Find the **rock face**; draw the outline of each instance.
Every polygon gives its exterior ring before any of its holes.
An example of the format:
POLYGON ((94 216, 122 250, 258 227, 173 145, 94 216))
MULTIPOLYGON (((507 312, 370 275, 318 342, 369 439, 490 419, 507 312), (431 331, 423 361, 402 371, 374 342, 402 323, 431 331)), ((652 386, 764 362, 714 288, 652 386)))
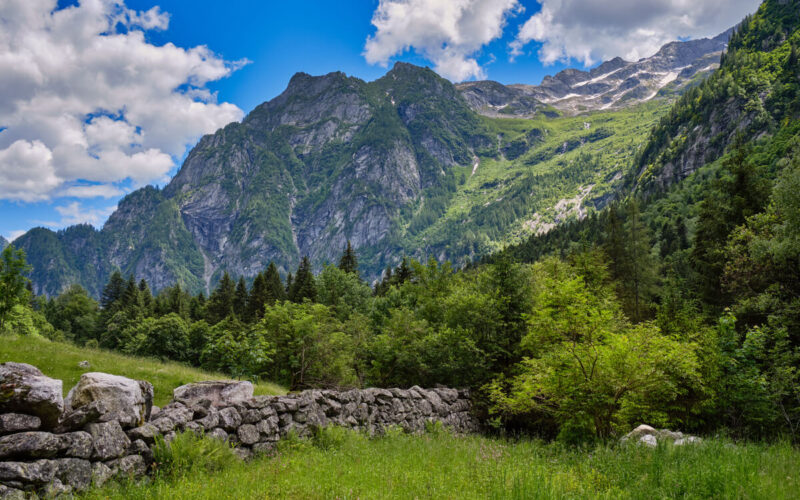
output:
POLYGON ((66 400, 67 409, 73 411, 91 405, 101 414, 96 419, 105 422, 116 420, 124 427, 134 427, 142 424, 149 418, 153 397, 153 387, 149 382, 132 380, 124 377, 102 373, 92 372, 82 375, 78 383, 68 394, 66 400))
POLYGON ((254 389, 253 384, 248 381, 206 381, 187 384, 174 389, 173 394, 174 401, 190 406, 205 400, 209 401, 211 406, 217 407, 230 405, 243 402, 252 398, 254 389))
POLYGON ((0 413, 18 413, 31 415, 39 418, 43 426, 48 427, 55 426, 64 408, 64 402, 62 394, 62 382, 45 376, 40 370, 28 364, 9 362, 0 364, 0 413))
POLYGON ((529 116, 549 106, 566 113, 622 108, 654 98, 660 93, 669 94, 678 91, 717 68, 721 54, 733 30, 729 30, 713 38, 670 43, 665 45, 653 56, 634 62, 626 61, 618 57, 605 62, 589 71, 568 69, 544 78, 539 86, 519 84, 505 85, 490 81, 468 82, 456 85, 474 110, 482 114, 495 117, 510 116, 529 116))
MULTIPOLYGON (((112 477, 137 478, 145 474, 153 461, 152 445, 161 437, 167 444, 180 432, 202 433, 234 444, 237 455, 244 459, 273 450, 276 442, 289 433, 307 437, 317 428, 334 425, 379 434, 392 425, 412 432, 421 432, 429 422, 440 422, 458 432, 472 432, 480 428, 472 413, 468 391, 442 388, 379 389, 353 390, 343 392, 312 390, 286 396, 253 396, 253 386, 250 382, 216 381, 189 384, 175 389, 173 401, 151 415, 152 387, 149 383, 102 373, 83 374, 67 398, 67 409, 52 432, 38 431, 40 416, 10 412, 0 415, 0 453, 0 498, 28 498, 31 494, 51 497, 83 491, 93 484, 101 485, 112 477)), ((33 380, 43 376, 33 366, 8 364, 4 369, 15 374, 11 388, 30 387, 33 380)))
POLYGON ((404 254, 412 255, 413 248, 398 248, 392 237, 406 225, 423 198, 452 190, 462 172, 473 165, 476 150, 495 147, 497 139, 451 83, 425 68, 399 63, 382 78, 369 83, 337 72, 319 76, 297 73, 282 94, 254 109, 241 123, 233 123, 211 135, 203 137, 187 157, 180 171, 163 190, 150 187, 135 191, 121 201, 100 232, 88 226, 74 226, 56 234, 44 229, 34 229, 19 239, 20 248, 61 248, 68 259, 39 261, 36 252, 30 252, 35 292, 55 295, 77 276, 90 293, 98 296, 114 267, 146 280, 155 291, 174 283, 180 275, 184 286, 195 293, 213 286, 224 271, 251 278, 273 260, 283 274, 296 268, 302 255, 308 255, 315 266, 338 259, 348 240, 358 252, 365 277, 375 277, 390 263, 395 266, 404 254))

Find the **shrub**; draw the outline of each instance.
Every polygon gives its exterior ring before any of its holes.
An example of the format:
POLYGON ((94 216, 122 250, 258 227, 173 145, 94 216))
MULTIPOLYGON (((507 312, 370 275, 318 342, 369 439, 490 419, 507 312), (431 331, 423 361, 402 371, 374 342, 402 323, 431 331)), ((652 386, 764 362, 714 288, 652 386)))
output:
POLYGON ((174 439, 168 442, 161 436, 157 436, 153 450, 157 473, 164 476, 173 477, 183 476, 200 471, 212 472, 220 470, 237 462, 238 458, 229 444, 221 440, 191 432, 185 432, 176 435, 174 439))

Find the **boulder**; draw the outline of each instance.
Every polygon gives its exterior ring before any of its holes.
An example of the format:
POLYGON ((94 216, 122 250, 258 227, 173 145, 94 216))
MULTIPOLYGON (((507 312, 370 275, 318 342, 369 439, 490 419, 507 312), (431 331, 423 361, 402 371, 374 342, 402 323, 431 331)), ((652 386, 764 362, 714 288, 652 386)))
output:
POLYGON ((7 482, 12 481, 16 482, 42 485, 53 481, 56 471, 56 467, 53 461, 47 460, 38 460, 33 462, 14 462, 8 461, 4 462, 0 462, 0 481, 7 482))
POLYGON ((222 409, 219 413, 219 426, 227 431, 234 431, 242 424, 242 419, 240 415, 236 409, 232 407, 222 409))
POLYGON ((654 448, 658 446, 658 442, 655 436, 650 434, 648 434, 640 437, 638 442, 643 445, 654 448))
POLYGON ((141 425, 149 419, 153 397, 153 387, 149 382, 133 380, 125 377, 95 372, 90 372, 82 375, 78 383, 68 394, 65 402, 67 409, 71 412, 95 402, 103 402, 98 406, 104 413, 97 419, 102 422, 116 420, 125 428, 135 427, 141 425))
POLYGON ((125 454, 131 442, 117 421, 108 421, 110 422, 88 424, 87 429, 93 440, 93 444, 92 459, 104 461, 121 457, 125 454))
POLYGON ((210 404, 215 407, 220 407, 229 406, 236 403, 242 403, 253 398, 253 384, 248 381, 207 381, 187 384, 174 389, 173 394, 173 399, 188 406, 194 406, 204 400, 210 401, 210 404))
POLYGON ((630 432, 621 438, 620 442, 627 442, 628 440, 637 441, 643 436, 647 435, 656 436, 660 433, 656 429, 648 425, 640 425, 630 432))
POLYGON ((687 444, 697 444, 701 442, 702 442, 702 438, 695 436, 688 436, 686 437, 680 438, 676 440, 675 439, 674 445, 677 446, 681 446, 687 444))
POLYGON ((40 417, 42 425, 46 428, 51 428, 56 425, 64 409, 64 401, 62 391, 62 381, 50 378, 46 376, 34 366, 22 363, 8 362, 0 364, 0 413, 20 413, 40 417))
POLYGON ((25 493, 21 490, 13 488, 0 484, 0 499, 7 500, 25 500, 26 497, 25 493))
POLYGON ((28 431, 33 431, 38 430, 41 426, 41 419, 38 417, 30 415, 15 413, 8 413, 0 415, 0 435, 4 434, 28 431))
POLYGON ((68 432, 74 430, 83 429, 87 424, 99 421, 105 415, 112 414, 108 408, 105 401, 98 400, 74 409, 68 409, 62 416, 57 427, 55 429, 55 433, 68 432))
POLYGON ((259 441, 260 435, 258 430, 255 425, 249 424, 244 424, 239 427, 237 431, 237 435, 241 443, 245 445, 250 445, 254 444, 259 441))
POLYGON ((55 467, 55 477, 63 484, 79 491, 87 489, 91 485, 92 477, 92 464, 87 460, 72 458, 62 458, 54 461, 55 467))
POLYGON ((147 469, 144 458, 139 455, 131 455, 107 462, 105 464, 111 471, 113 476, 124 478, 137 478, 142 476, 146 473, 147 469))
POLYGON ((78 363, 78 367, 82 369, 89 369, 91 366, 89 361, 88 360, 84 360, 78 363))
POLYGON ((0 459, 16 458, 25 459, 48 458, 59 456, 65 456, 79 458, 89 458, 92 446, 92 438, 88 433, 82 432, 63 434, 55 434, 44 432, 24 432, 0 437, 0 459))

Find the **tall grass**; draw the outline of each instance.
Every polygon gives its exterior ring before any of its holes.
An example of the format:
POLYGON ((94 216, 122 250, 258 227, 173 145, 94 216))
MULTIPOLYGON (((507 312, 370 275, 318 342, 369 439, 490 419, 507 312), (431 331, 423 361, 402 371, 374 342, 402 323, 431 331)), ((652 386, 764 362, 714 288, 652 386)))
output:
POLYGON ((800 451, 787 444, 741 444, 712 440, 696 445, 680 447, 662 445, 655 449, 636 446, 601 446, 584 450, 528 440, 514 441, 476 436, 458 437, 441 431, 415 437, 392 431, 372 440, 361 434, 336 429, 323 431, 310 440, 290 440, 280 446, 275 455, 260 457, 248 463, 237 463, 213 473, 201 466, 179 476, 159 477, 145 484, 118 484, 90 492, 85 498, 175 499, 316 498, 367 499, 377 498, 496 499, 548 499, 587 498, 614 499, 767 498, 771 500, 797 498, 800 487, 800 451))
MULTIPOLYGON (((82 347, 67 343, 55 342, 33 335, 23 336, 0 336, 0 362, 11 361, 27 363, 36 366, 46 375, 63 381, 65 393, 76 384, 83 372, 96 371, 125 376, 130 378, 147 380, 153 384, 155 395, 155 404, 161 406, 169 402, 174 388, 187 383, 199 381, 231 378, 227 375, 205 372, 176 362, 162 362, 156 359, 129 356, 105 350, 82 347), (84 360, 90 361, 90 369, 79 368, 78 363, 84 360)), ((263 382, 256 384, 255 393, 265 395, 286 393, 285 389, 275 384, 263 382)))

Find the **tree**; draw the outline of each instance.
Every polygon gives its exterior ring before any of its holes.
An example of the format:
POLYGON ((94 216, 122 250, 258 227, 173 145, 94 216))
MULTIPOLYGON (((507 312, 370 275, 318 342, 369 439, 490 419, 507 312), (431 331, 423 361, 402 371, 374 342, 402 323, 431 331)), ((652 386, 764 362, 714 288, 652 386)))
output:
POLYGON ((23 275, 30 271, 30 267, 26 264, 24 251, 15 249, 11 244, 2 251, 0 258, 0 330, 2 330, 6 320, 15 305, 28 303, 28 293, 26 287, 29 280, 23 275))
POLYGON ((247 313, 243 317, 244 321, 251 322, 260 319, 263 315, 263 311, 265 306, 269 300, 269 291, 264 273, 258 273, 254 279, 247 301, 247 313))
POLYGON ((272 304, 277 301, 284 301, 287 297, 286 292, 276 265, 271 261, 265 273, 265 279, 268 292, 268 299, 267 303, 272 304))
POLYGON ((346 249, 343 255, 341 256, 338 267, 342 270, 348 273, 354 273, 358 278, 359 274, 357 257, 354 251, 351 246, 350 240, 348 240, 346 249))
POLYGON ((247 310, 248 292, 244 277, 240 277, 235 290, 233 304, 233 311, 238 317, 244 319, 247 315, 247 310))
POLYGON ((371 291, 368 285, 361 281, 357 274, 343 270, 341 267, 334 267, 329 265, 324 267, 322 271, 315 280, 318 293, 319 302, 328 306, 332 309, 340 320, 345 321, 355 312, 366 313, 367 303, 371 296, 371 291))
POLYGON ((46 316, 48 320, 56 329, 61 331, 69 339, 81 344, 93 338, 97 338, 98 325, 100 318, 98 303, 88 295, 87 291, 79 285, 74 284, 50 302, 46 308, 46 316))
POLYGON ((110 311, 122 297, 125 287, 125 281, 120 271, 115 269, 103 290, 100 303, 101 308, 106 311, 110 311))
POLYGON ((607 287, 588 286, 584 278, 557 261, 548 260, 536 267, 539 281, 529 322, 529 332, 522 341, 522 346, 528 355, 515 369, 516 375, 509 380, 497 379, 492 383, 490 392, 493 412, 506 418, 551 418, 562 430, 583 429, 597 437, 607 437, 619 429, 627 429, 632 422, 642 420, 665 425, 667 418, 661 410, 667 402, 674 401, 681 395, 681 380, 688 378, 699 385, 698 362, 692 344, 683 343, 664 335, 651 323, 630 324, 621 313, 621 307, 607 287))
POLYGON ((317 298, 317 292, 314 277, 312 273, 310 261, 307 255, 302 260, 298 268, 289 292, 289 300, 293 302, 300 303, 306 300, 315 302, 317 298))
POLYGON ((234 302, 236 293, 236 285, 226 270, 223 274, 217 287, 208 299, 206 306, 206 317, 209 324, 215 324, 233 313, 234 302))

